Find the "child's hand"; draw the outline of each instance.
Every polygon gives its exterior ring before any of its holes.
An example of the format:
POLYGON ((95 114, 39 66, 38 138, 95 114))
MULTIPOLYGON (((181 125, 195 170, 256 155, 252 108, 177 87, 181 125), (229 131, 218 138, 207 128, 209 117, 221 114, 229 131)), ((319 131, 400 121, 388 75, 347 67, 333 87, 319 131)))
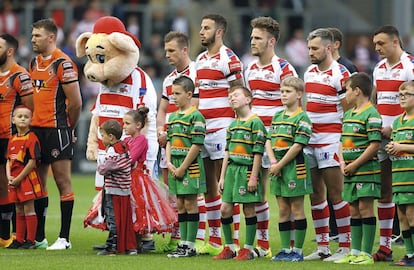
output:
POLYGON ((219 193, 222 194, 224 189, 224 179, 220 179, 218 185, 219 193))
POLYGON ((175 178, 175 172, 177 168, 170 162, 168 164, 168 169, 172 176, 173 175, 175 178))
POLYGON ((9 185, 15 188, 19 186, 20 182, 20 180, 12 176, 10 176, 8 180, 8 185, 9 185))
POLYGON ((354 174, 358 168, 352 163, 349 164, 344 166, 343 168, 343 172, 345 176, 350 176, 354 175, 354 174))
POLYGON ((257 177, 250 176, 252 177, 249 178, 248 185, 248 191, 251 192, 255 192, 257 189, 258 184, 258 180, 257 177))
POLYGON ((176 169, 173 175, 174 175, 175 178, 183 178, 185 173, 185 171, 181 166, 177 168, 176 169))
POLYGON ((388 143, 385 148, 386 152, 391 155, 398 155, 401 151, 401 147, 399 146, 402 146, 398 143, 392 141, 388 143))
POLYGON ((277 162, 276 164, 272 164, 269 169, 269 173, 274 176, 281 176, 281 167, 280 169, 277 162))
POLYGON ((159 132, 158 135, 158 139, 157 137, 159 145, 161 148, 165 148, 166 146, 167 140, 167 136, 166 132, 159 132))

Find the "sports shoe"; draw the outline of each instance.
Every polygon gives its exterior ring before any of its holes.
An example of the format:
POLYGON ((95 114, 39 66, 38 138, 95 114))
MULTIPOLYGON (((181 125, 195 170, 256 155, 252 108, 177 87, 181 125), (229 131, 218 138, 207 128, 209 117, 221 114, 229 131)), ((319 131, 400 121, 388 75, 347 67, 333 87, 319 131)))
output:
POLYGON ((270 259, 273 261, 288 261, 288 257, 289 257, 291 252, 289 252, 289 253, 284 250, 281 251, 270 259))
POLYGON ((35 241, 36 250, 37 249, 44 249, 48 248, 48 242, 46 238, 43 239, 43 240, 39 242, 37 241, 35 241))
POLYGON ((35 242, 27 241, 27 240, 19 247, 22 249, 36 249, 36 247, 35 242))
POLYGON ((396 262, 390 265, 395 266, 414 266, 414 257, 409 258, 406 254, 403 258, 396 262))
POLYGON ((261 247, 257 246, 257 247, 253 249, 253 254, 255 257, 259 257, 272 258, 272 252, 270 248, 269 249, 265 249, 261 247))
POLYGON ((155 242, 152 238, 151 240, 144 240, 141 242, 141 246, 144 253, 146 252, 150 252, 155 250, 155 242))
POLYGON ((116 250, 115 250, 111 248, 107 248, 103 250, 102 250, 97 253, 97 255, 102 256, 115 256, 116 254, 116 250))
POLYGON ((231 247, 226 246, 219 254, 213 257, 214 260, 221 260, 234 259, 232 258, 236 257, 236 252, 233 251, 229 248, 231 247))
POLYGON ((105 244, 97 244, 93 246, 93 250, 103 250, 108 246, 105 244))
POLYGON ((6 248, 11 249, 17 249, 19 248, 24 244, 20 242, 15 239, 14 239, 11 244, 6 248))
POLYGON ((13 242, 14 238, 11 236, 10 235, 9 239, 6 239, 0 238, 0 247, 6 247, 6 248, 13 242))
POLYGON ((161 247, 161 251, 166 252, 171 252, 176 250, 178 245, 180 241, 177 239, 175 239, 171 238, 169 242, 165 244, 161 247))
POLYGON ((72 245, 71 247, 71 242, 64 238, 60 238, 60 236, 52 245, 46 248, 46 250, 62 250, 71 249, 72 245))
POLYGON ((292 251, 288 254, 288 255, 287 259, 283 261, 294 262, 304 261, 304 257, 303 254, 300 254, 296 252, 292 251))
POLYGON ((198 252, 205 244, 206 243, 202 240, 196 239, 194 247, 196 251, 197 255, 198 254, 200 253, 198 252))
POLYGON ((323 260, 323 261, 328 262, 333 262, 341 259, 346 255, 350 253, 349 248, 345 248, 339 247, 336 252, 330 256, 324 259, 323 260))
POLYGON ((404 241, 402 237, 402 235, 392 235, 391 240, 391 242, 395 245, 400 246, 404 246, 404 241))
POLYGON ((317 249, 314 252, 304 257, 304 259, 305 261, 310 260, 323 260, 331 256, 329 249, 326 249, 328 250, 324 252, 324 251, 317 249))
POLYGON ((372 257, 367 254, 360 254, 360 255, 353 259, 350 263, 350 264, 355 265, 370 265, 374 264, 374 261, 372 257))
POLYGON ((387 262, 393 261, 393 259, 392 250, 391 252, 387 254, 387 253, 380 249, 375 253, 371 255, 374 261, 389 261, 387 262))
POLYGON ((246 248, 241 248, 236 257, 233 258, 233 260, 250 260, 254 259, 253 251, 250 250, 246 248))
POLYGON ((189 257, 191 257, 196 256, 196 252, 194 248, 190 248, 186 245, 179 245, 175 251, 167 255, 167 257, 172 258, 189 257))
POLYGON ((347 254, 340 259, 339 260, 335 260, 334 263, 339 264, 347 264, 351 263, 354 259, 358 257, 357 255, 354 255, 350 253, 347 254))
POLYGON ((208 254, 212 256, 217 256, 224 250, 223 247, 224 246, 220 246, 216 247, 209 243, 206 243, 204 246, 199 249, 199 254, 208 254))
POLYGON ((130 249, 125 251, 125 255, 137 255, 138 253, 136 249, 130 249))

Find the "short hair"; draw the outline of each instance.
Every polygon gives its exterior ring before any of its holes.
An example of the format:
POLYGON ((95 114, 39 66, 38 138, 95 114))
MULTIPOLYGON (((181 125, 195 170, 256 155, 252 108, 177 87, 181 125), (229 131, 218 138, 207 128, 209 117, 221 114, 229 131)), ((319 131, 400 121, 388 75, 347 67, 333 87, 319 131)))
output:
POLYGON ((172 85, 177 85, 182 87, 185 92, 189 92, 194 93, 194 90, 195 88, 193 80, 189 77, 185 75, 183 75, 178 77, 173 81, 172 85))
POLYGON ((398 40, 401 48, 403 49, 403 43, 400 37, 398 29, 395 26, 391 25, 384 25, 375 30, 374 35, 375 36, 381 33, 383 33, 391 37, 396 37, 398 40))
POLYGON ((213 20, 215 23, 216 29, 223 29, 223 35, 226 31, 227 27, 227 23, 226 19, 222 16, 218 14, 209 14, 202 17, 202 20, 207 19, 213 20))
POLYGON ((333 43, 334 39, 332 32, 326 28, 319 28, 309 33, 307 40, 309 41, 319 37, 324 45, 325 46, 333 43))
POLYGON ((339 41, 340 45, 341 48, 343 41, 343 34, 338 28, 332 27, 331 28, 327 28, 333 35, 333 40, 335 41, 339 41))
POLYGON ((410 88, 414 89, 414 81, 407 81, 403 83, 402 83, 399 88, 399 91, 406 90, 408 89, 406 88, 410 88))
POLYGON ((48 19, 42 19, 37 21, 32 24, 32 27, 36 29, 44 28, 47 32, 51 32, 52 33, 56 36, 58 31, 57 26, 54 20, 50 18, 46 18, 48 19))
POLYGON ((164 40, 165 43, 169 42, 175 39, 180 48, 189 47, 189 41, 188 36, 184 33, 175 31, 171 31, 165 35, 164 40))
POLYGON ((345 83, 348 84, 351 89, 355 89, 356 87, 360 88, 364 96, 369 97, 371 97, 372 92, 373 88, 372 81, 370 77, 367 73, 361 72, 357 73, 355 73, 350 76, 346 81, 345 83))
POLYGON ((265 30, 270 34, 278 41, 280 36, 280 29, 279 24, 277 21, 270 17, 256 17, 258 18, 254 18, 251 22, 251 27, 254 28, 264 29, 265 30))
POLYGON ((301 79, 297 77, 293 76, 289 76, 284 79, 283 79, 281 83, 281 87, 290 87, 294 88, 297 92, 304 92, 304 81, 301 79))
POLYGON ((21 105, 17 105, 13 110, 13 115, 14 117, 14 112, 19 109, 26 109, 30 111, 32 113, 33 113, 32 109, 31 109, 25 105, 23 104, 19 104, 21 105))
POLYGON ((120 140, 122 136, 123 130, 122 126, 121 125, 117 120, 112 119, 105 121, 100 128, 106 132, 109 136, 111 134, 115 136, 116 139, 120 140))
POLYGON ((128 115, 132 117, 134 122, 137 123, 141 123, 142 125, 141 127, 143 128, 144 127, 147 120, 147 116, 149 112, 149 109, 150 108, 142 106, 144 107, 140 107, 136 110, 132 110, 127 112, 125 115, 128 115))
POLYGON ((7 33, 5 33, 0 35, 0 38, 4 39, 8 48, 13 48, 15 52, 18 48, 19 47, 18 40, 13 36, 7 33))
POLYGON ((252 99, 253 95, 252 97, 252 93, 247 87, 240 85, 235 85, 230 88, 228 93, 230 94, 231 93, 235 91, 236 90, 241 89, 246 97, 251 97, 252 99))

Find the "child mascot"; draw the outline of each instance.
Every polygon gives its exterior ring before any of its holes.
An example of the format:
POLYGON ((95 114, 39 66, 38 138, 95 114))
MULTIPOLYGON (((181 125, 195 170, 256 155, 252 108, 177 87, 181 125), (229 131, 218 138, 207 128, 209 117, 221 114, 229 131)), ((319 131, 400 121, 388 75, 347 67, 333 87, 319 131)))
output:
MULTIPOLYGON (((156 132, 156 116, 157 96, 150 77, 141 69, 137 66, 139 58, 140 41, 133 35, 126 31, 124 24, 116 17, 108 16, 97 19, 92 32, 85 32, 76 39, 76 53, 78 57, 88 56, 84 68, 84 74, 89 81, 100 83, 100 90, 95 103, 91 110, 92 114, 88 137, 86 155, 88 160, 97 161, 98 166, 102 161, 105 154, 105 148, 102 143, 99 128, 102 123, 109 119, 116 119, 122 124, 122 119, 125 113, 144 105, 149 108, 148 121, 144 131, 148 140, 149 147, 147 152, 146 169, 141 175, 140 179, 133 179, 131 184, 134 218, 134 228, 137 233, 146 233, 170 231, 176 219, 174 212, 168 204, 164 193, 157 180, 152 179, 158 151, 158 146, 156 132), (156 199, 153 194, 157 194, 156 199)), ((101 196, 97 196, 94 205, 90 210, 85 220, 85 225, 105 229, 105 224, 100 205, 101 196)), ((103 176, 97 173, 95 180, 96 189, 101 190, 103 186, 103 176)), ((153 240, 144 238, 143 243, 149 242, 149 249, 153 249, 153 240)))

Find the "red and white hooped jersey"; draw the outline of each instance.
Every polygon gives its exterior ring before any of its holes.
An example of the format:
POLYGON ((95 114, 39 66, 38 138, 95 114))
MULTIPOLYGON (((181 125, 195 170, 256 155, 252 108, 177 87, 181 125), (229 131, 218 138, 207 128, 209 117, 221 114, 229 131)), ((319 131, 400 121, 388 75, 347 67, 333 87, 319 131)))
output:
POLYGON ((297 73, 293 66, 286 60, 274 55, 272 58, 271 63, 262 67, 259 65, 257 60, 249 64, 245 72, 245 77, 246 85, 252 92, 253 98, 252 107, 252 111, 260 117, 266 127, 269 128, 273 117, 275 113, 284 109, 284 107, 281 101, 280 86, 283 79, 289 76, 293 76, 298 77, 297 73))
POLYGON ((196 62, 196 86, 199 90, 199 110, 205 118, 206 122, 206 129, 207 133, 216 131, 228 127, 235 117, 235 113, 229 104, 228 99, 229 82, 243 78, 242 72, 243 68, 240 60, 236 54, 230 49, 223 45, 220 50, 216 55, 211 56, 205 51, 198 56, 196 62))
POLYGON ((308 145, 316 147, 339 142, 341 134, 342 128, 343 109, 340 101, 345 97, 345 88, 344 84, 346 80, 350 75, 346 67, 335 61, 333 61, 330 67, 324 71, 320 71, 316 65, 311 65, 306 71, 304 75, 306 98, 307 98, 306 111, 313 125, 311 138, 308 145))
MULTIPOLYGON (((175 112, 178 108, 175 104, 172 94, 172 84, 175 79, 183 75, 190 77, 193 81, 194 83, 196 78, 195 63, 196 62, 192 61, 187 68, 180 72, 178 72, 176 68, 174 71, 173 71, 164 79, 163 83, 162 94, 162 98, 168 101, 168 105, 167 109, 166 118, 168 120, 171 113, 175 112)), ((198 98, 198 88, 196 88, 193 94, 193 98, 198 98)))
POLYGON ((376 88, 377 96, 377 109, 382 117, 383 122, 383 126, 390 126, 397 116, 403 112, 399 102, 399 86, 405 82, 414 80, 414 57, 405 52, 401 55, 400 62, 391 67, 387 64, 387 59, 383 59, 377 63, 373 72, 373 81, 376 88))

